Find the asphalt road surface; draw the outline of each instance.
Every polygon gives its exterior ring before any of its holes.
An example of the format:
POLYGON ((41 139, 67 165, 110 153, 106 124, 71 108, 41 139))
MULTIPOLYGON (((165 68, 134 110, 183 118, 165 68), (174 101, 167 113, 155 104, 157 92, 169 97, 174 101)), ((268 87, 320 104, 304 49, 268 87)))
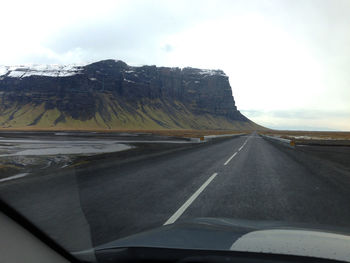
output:
POLYGON ((145 230, 166 224, 195 217, 224 217, 240 219, 269 220, 332 225, 350 228, 350 147, 321 147, 301 146, 294 149, 266 140, 255 134, 237 137, 204 144, 189 145, 147 155, 140 158, 129 156, 121 161, 119 157, 100 160, 83 168, 66 169, 59 173, 11 181, 0 185, 0 197, 12 205, 70 251, 79 251, 145 230))

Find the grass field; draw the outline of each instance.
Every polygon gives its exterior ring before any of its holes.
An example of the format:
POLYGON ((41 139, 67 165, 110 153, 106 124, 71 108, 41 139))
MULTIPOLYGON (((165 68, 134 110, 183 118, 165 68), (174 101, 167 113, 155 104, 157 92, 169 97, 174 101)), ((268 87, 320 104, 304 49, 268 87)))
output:
POLYGON ((151 130, 147 132, 154 134, 167 136, 182 137, 198 138, 203 136, 210 135, 217 135, 232 134, 236 134, 249 133, 252 131, 242 131, 222 130, 173 130, 151 130))
POLYGON ((99 97, 99 101, 104 101, 105 103, 97 105, 98 110, 85 118, 75 118, 66 112, 62 112, 56 108, 48 109, 44 103, 38 105, 29 103, 22 105, 13 105, 10 107, 4 107, 0 104, 0 128, 25 130, 29 129, 66 130, 112 130, 125 129, 134 130, 143 129, 141 130, 196 129, 241 130, 246 130, 265 129, 249 120, 233 120, 223 115, 217 115, 206 113, 195 113, 187 106, 177 101, 163 101, 159 99, 143 101, 143 104, 122 104, 112 99, 107 94, 99 97))

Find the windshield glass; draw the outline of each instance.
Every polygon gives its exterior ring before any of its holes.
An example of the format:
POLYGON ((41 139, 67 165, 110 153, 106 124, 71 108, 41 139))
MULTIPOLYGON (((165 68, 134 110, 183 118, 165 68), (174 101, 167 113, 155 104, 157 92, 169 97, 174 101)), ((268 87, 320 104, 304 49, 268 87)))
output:
MULTIPOLYGON (((249 232, 269 228, 296 228, 330 231, 335 228, 350 233, 350 102, 349 52, 350 2, 345 0, 299 1, 196 1, 61 1, 54 4, 44 1, 4 2, 0 22, 4 25, 0 46, 0 198, 75 257, 94 262, 98 248, 132 245, 234 250, 245 250, 233 242, 249 232), (124 239, 132 235, 158 228, 174 231, 170 236, 182 238, 194 236, 193 242, 176 244, 162 238, 124 239), (200 227, 209 224, 224 233, 221 240, 200 227), (182 223, 197 228, 199 232, 175 228, 182 223), (205 242, 212 238, 216 245, 205 242)), ((305 243, 310 245, 323 235, 314 238, 302 231, 305 243)), ((271 239, 277 240, 281 233, 272 232, 271 239)), ((327 252, 319 257, 331 258, 334 253, 327 252)), ((274 249, 292 254, 292 249, 274 249)), ((288 240, 295 234, 283 232, 288 240)), ((306 254, 315 255, 305 245, 306 254)), ((340 250, 344 246, 333 245, 340 250)))

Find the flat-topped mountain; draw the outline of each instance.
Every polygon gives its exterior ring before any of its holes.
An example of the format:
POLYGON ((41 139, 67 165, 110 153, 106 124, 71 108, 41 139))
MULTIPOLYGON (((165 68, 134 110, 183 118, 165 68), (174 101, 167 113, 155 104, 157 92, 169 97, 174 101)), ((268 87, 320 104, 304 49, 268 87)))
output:
POLYGON ((113 60, 106 60, 86 65, 66 65, 0 66, 0 128, 77 129, 167 129, 171 128, 182 129, 257 129, 262 128, 245 117, 237 110, 227 75, 222 70, 206 70, 191 68, 175 68, 150 66, 132 67, 121 61, 113 60))

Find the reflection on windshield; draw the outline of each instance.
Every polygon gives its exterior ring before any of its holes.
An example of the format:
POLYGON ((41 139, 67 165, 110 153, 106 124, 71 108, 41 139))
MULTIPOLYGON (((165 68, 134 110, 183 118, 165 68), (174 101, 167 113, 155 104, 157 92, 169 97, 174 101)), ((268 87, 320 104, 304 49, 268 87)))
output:
POLYGON ((51 6, 40 2, 3 3, 0 23, 7 26, 2 30, 0 77, 0 199, 17 211, 75 257, 92 262, 110 260, 119 248, 140 247, 262 252, 288 254, 342 260, 349 258, 350 205, 350 98, 348 66, 350 11, 350 2, 325 0, 319 2, 269 1, 224 1, 219 4, 212 1, 189 1, 166 2, 157 0, 150 2, 96 2, 88 1, 51 6))

